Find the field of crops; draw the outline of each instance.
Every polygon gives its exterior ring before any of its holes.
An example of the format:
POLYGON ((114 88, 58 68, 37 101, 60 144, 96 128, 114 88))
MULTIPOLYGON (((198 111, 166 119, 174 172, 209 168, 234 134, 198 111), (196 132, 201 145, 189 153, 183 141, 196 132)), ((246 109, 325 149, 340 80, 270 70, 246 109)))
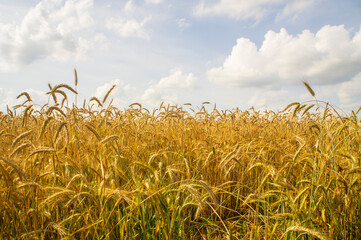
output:
MULTIPOLYGON (((197 107, 187 104, 180 106, 161 105, 158 109, 146 109, 136 103, 123 110, 113 107, 108 97, 112 87, 103 99, 92 98, 78 106, 71 104, 68 98, 76 96, 76 84, 74 88, 64 84, 50 86, 48 104, 38 107, 27 92, 21 93, 18 98, 25 102, 0 114, 0 239, 7 239, 357 239, 361 239, 361 123, 356 112, 340 115, 337 109, 316 99, 306 104, 292 103, 282 112, 246 110, 235 109, 222 111, 207 103, 197 107)), ((306 84, 310 93, 314 95, 312 89, 306 84)))

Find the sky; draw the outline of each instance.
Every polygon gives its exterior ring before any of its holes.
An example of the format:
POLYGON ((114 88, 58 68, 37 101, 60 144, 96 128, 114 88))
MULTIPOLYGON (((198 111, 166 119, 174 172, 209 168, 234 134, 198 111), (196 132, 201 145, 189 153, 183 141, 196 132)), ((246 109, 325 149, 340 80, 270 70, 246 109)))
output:
MULTIPOLYGON (((0 0, 0 112, 25 101, 16 97, 22 92, 28 92, 36 104, 43 105, 49 101, 48 85, 67 84, 74 87, 74 68, 78 72, 77 101, 81 102, 94 96, 101 99, 112 86, 117 84, 110 96, 115 106, 121 109, 127 108, 132 103, 137 102, 150 109, 159 107, 161 102, 181 105, 188 102, 195 106, 201 106, 203 102, 209 102, 221 109, 232 109, 236 107, 246 110, 252 107, 258 109, 281 110, 291 102, 305 102, 314 100, 302 83, 306 81, 315 91, 317 99, 325 101, 346 111, 357 110, 361 105, 361 0, 155 0, 0 0)), ((66 90, 70 100, 75 99, 75 95, 66 90)))

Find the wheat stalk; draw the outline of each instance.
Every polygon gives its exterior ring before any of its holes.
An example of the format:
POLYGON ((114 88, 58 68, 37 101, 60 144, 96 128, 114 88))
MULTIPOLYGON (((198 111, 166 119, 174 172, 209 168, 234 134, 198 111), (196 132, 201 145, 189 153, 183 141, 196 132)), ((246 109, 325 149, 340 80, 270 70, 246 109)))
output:
POLYGON ((307 82, 303 81, 302 81, 304 85, 312 96, 315 97, 315 94, 313 90, 309 85, 307 82))
POLYGON ((28 156, 30 157, 36 154, 43 153, 51 153, 56 152, 54 148, 48 147, 40 147, 36 149, 28 156))
POLYGON ((66 119, 66 115, 59 107, 55 106, 50 106, 52 107, 49 107, 46 113, 48 115, 50 114, 55 110, 65 117, 66 119))
POLYGON ((56 230, 58 233, 62 238, 62 240, 65 236, 66 237, 70 235, 67 233, 65 228, 57 224, 57 223, 52 222, 48 224, 47 228, 51 228, 50 227, 56 230))
POLYGON ((89 129, 96 137, 100 142, 101 140, 101 138, 99 134, 92 125, 88 124, 85 124, 85 127, 89 129))
POLYGON ((1 160, 7 164, 8 165, 12 167, 18 174, 21 178, 27 179, 27 175, 26 174, 21 167, 11 161, 4 158, 0 156, 0 160, 1 160))
POLYGON ((198 181, 205 187, 205 188, 208 192, 212 198, 215 204, 216 202, 217 206, 219 203, 216 197, 211 188, 205 181, 201 180, 198 181))
POLYGON ((41 131, 38 138, 39 139, 41 138, 45 131, 45 129, 46 127, 53 118, 52 116, 48 116, 46 120, 44 121, 42 126, 41 131))
POLYGON ((50 91, 45 94, 50 94, 53 98, 55 104, 57 104, 57 98, 50 83, 48 84, 50 91))
POLYGON ((27 143, 29 142, 25 143, 24 143, 16 148, 17 149, 14 149, 10 155, 10 158, 14 155, 19 151, 27 147, 31 146, 31 143, 27 143))
POLYGON ((115 83, 108 91, 105 95, 102 102, 104 104, 110 94, 114 89, 116 87, 115 83))
POLYGON ((63 127, 65 127, 67 123, 66 122, 62 122, 59 127, 56 133, 54 138, 54 142, 56 142, 58 136, 63 127))
POLYGON ((117 140, 119 137, 117 135, 114 135, 106 137, 98 143, 101 145, 104 144, 110 141, 117 140))
POLYGON ((90 98, 89 102, 92 101, 96 101, 98 104, 98 106, 102 107, 103 105, 98 98, 94 97, 93 97, 91 98, 90 98))
POLYGON ((305 233, 311 235, 320 239, 321 240, 329 240, 330 238, 325 234, 315 230, 312 230, 308 228, 300 226, 292 226, 294 227, 289 227, 283 235, 283 236, 287 233, 293 231, 305 233))
POLYGON ((27 98, 26 102, 31 102, 32 100, 29 93, 27 92, 23 92, 19 94, 16 99, 18 99, 23 96, 25 96, 27 98))
POLYGON ((77 91, 76 91, 70 86, 66 84, 58 84, 60 85, 56 85, 52 90, 55 94, 56 91, 60 91, 57 89, 61 88, 65 88, 69 90, 75 94, 78 94, 77 91))
POLYGON ((76 88, 78 84, 78 78, 77 71, 78 70, 74 69, 75 80, 75 84, 76 88))
POLYGON ((13 147, 23 138, 24 138, 30 135, 33 131, 34 130, 30 130, 21 134, 17 137, 14 139, 12 146, 13 147))

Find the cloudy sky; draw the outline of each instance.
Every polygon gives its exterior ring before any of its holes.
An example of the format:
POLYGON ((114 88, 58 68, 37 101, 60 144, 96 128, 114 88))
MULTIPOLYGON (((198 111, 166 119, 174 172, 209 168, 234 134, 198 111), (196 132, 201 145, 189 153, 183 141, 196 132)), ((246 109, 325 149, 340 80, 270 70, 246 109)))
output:
POLYGON ((149 108, 157 107, 162 102, 183 104, 188 102, 198 106, 205 101, 216 103, 217 107, 231 109, 235 107, 246 109, 253 106, 257 109, 281 109, 292 101, 307 101, 313 99, 302 84, 303 79, 314 88, 317 98, 331 103, 347 111, 356 110, 361 104, 361 1, 355 0, 159 0, 0 0, 0 111, 18 103, 17 95, 24 91, 29 92, 35 103, 42 104, 48 102, 48 83, 54 85, 62 83, 74 86, 74 67, 79 72, 78 99, 103 98, 108 89, 117 84, 111 95, 117 107, 124 108, 136 101, 149 108))

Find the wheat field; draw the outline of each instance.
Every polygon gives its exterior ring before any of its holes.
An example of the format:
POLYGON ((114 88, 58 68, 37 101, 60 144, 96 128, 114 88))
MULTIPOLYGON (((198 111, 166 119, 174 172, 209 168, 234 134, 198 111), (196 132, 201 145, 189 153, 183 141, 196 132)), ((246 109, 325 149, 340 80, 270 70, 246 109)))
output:
MULTIPOLYGON (((83 103, 81 107, 70 103, 69 96, 76 96, 78 80, 75 76, 75 88, 63 83, 53 87, 49 84, 49 102, 39 107, 25 91, 18 96, 24 103, 0 114, 0 213, 0 239, 361 239, 361 123, 357 116, 359 110, 344 115, 335 107, 316 99, 306 103, 291 103, 281 112, 232 109, 228 110, 218 110, 207 102, 198 108, 188 104, 179 106, 161 105, 156 109, 149 110, 136 103, 123 110, 114 107, 109 97, 114 85, 102 99, 94 97, 83 103)), ((315 94, 309 84, 304 85, 314 98, 315 94)))

